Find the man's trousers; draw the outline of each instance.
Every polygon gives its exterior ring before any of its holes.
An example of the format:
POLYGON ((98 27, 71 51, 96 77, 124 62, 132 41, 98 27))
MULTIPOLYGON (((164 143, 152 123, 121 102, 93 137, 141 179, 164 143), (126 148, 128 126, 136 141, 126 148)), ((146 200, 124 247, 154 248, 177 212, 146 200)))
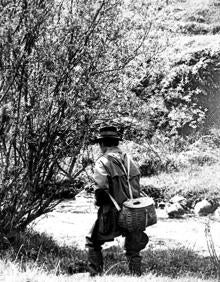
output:
MULTIPOLYGON (((141 260, 140 251, 144 249, 147 244, 149 240, 147 235, 142 231, 134 231, 136 232, 131 232, 123 234, 125 238, 125 245, 124 243, 125 254, 127 258, 129 270, 132 275, 136 275, 140 276, 142 271, 141 270, 141 260)), ((106 242, 98 240, 95 236, 90 237, 88 235, 86 238, 87 241, 86 246, 88 249, 88 268, 91 276, 94 276, 103 272, 103 266, 102 245, 106 242)))

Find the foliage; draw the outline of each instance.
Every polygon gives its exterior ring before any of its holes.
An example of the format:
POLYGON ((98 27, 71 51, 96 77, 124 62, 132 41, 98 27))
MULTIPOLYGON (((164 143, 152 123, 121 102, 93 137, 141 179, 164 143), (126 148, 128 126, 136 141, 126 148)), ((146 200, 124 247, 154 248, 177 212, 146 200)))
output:
POLYGON ((133 159, 139 167, 141 172, 142 177, 143 176, 149 176, 158 174, 164 171, 169 172, 177 169, 175 165, 175 162, 173 158, 162 148, 154 145, 156 144, 152 142, 152 143, 145 141, 141 140, 143 141, 139 143, 131 142, 133 141, 127 142, 126 142, 122 145, 121 146, 122 150, 126 151, 133 159))
MULTIPOLYGON (((176 195, 180 195, 184 196, 187 200, 190 207, 194 206, 196 202, 205 198, 212 201, 214 203, 219 202, 220 198, 219 187, 219 177, 216 173, 219 169, 219 162, 211 165, 204 164, 201 168, 198 164, 190 165, 179 167, 179 171, 174 171, 170 173, 164 173, 146 178, 142 178, 141 182, 143 186, 150 185, 162 190, 165 198, 167 200, 176 195)), ((187 162, 187 156, 181 160, 181 163, 187 162)), ((216 156, 219 158, 219 151, 215 151, 216 156)))
POLYGON ((132 104, 123 99, 123 90, 122 79, 125 74, 125 69, 139 53, 143 40, 147 36, 148 24, 144 21, 141 29, 134 33, 137 22, 124 15, 121 6, 121 1, 116 0, 104 1, 55 1, 51 0, 35 1, 10 1, 1 2, 0 15, 1 36, 0 41, 0 111, 0 156, 1 160, 0 189, 0 223, 2 232, 7 233, 16 230, 23 230, 29 223, 42 214, 48 212, 61 200, 58 196, 72 185, 77 194, 75 183, 76 179, 88 164, 89 160, 80 158, 86 148, 93 129, 92 124, 112 111, 115 116, 119 115, 132 104))
POLYGON ((204 166, 211 166, 219 162, 219 136, 218 130, 214 130, 205 136, 194 136, 191 138, 185 138, 177 136, 170 137, 168 138, 161 134, 155 134, 151 140, 152 141, 144 140, 138 143, 130 141, 124 142, 120 147, 130 155, 139 167, 143 177, 157 175, 161 173, 172 173, 189 169, 195 169, 204 166))
POLYGON ((212 35, 218 33, 219 27, 219 7, 215 6, 214 1, 183 1, 176 0, 168 2, 166 6, 161 6, 160 12, 166 15, 163 20, 156 23, 158 29, 162 29, 167 40, 162 53, 158 53, 152 57, 145 69, 145 74, 131 90, 145 103, 148 123, 146 125, 148 128, 144 135, 150 138, 159 133, 169 137, 176 135, 188 136, 198 132, 205 132, 214 125, 219 126, 219 111, 218 107, 219 103, 218 95, 219 89, 219 51, 220 53, 219 37, 212 35))
POLYGON ((149 103, 150 113, 150 120, 153 125, 154 131, 160 130, 168 136, 176 135, 186 135, 194 133, 199 130, 205 130, 215 124, 218 126, 219 114, 218 108, 219 100, 219 76, 220 74, 218 62, 220 51, 213 52, 212 50, 201 50, 190 53, 182 54, 173 60, 167 70, 159 69, 145 77, 145 79, 141 81, 139 86, 134 90, 137 95, 149 103))
POLYGON ((190 139, 182 138, 182 142, 177 142, 177 140, 181 141, 181 138, 177 137, 173 138, 164 138, 156 139, 154 136, 154 147, 162 162, 166 160, 172 160, 172 169, 168 171, 160 171, 147 177, 142 177, 141 181, 142 187, 153 187, 161 192, 163 196, 167 201, 172 197, 176 195, 181 195, 185 197, 190 208, 194 207, 195 203, 206 198, 215 205, 220 199, 219 183, 220 179, 218 173, 216 173, 219 169, 219 160, 220 156, 219 143, 219 129, 212 129, 209 135, 194 138, 190 139), (179 149, 172 150, 178 143, 179 149))

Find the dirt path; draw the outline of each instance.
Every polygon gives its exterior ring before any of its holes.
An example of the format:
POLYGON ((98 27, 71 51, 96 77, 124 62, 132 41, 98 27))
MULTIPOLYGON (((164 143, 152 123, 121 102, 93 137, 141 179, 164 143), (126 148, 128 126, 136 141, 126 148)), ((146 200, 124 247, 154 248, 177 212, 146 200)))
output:
MULTIPOLYGON (((96 213, 97 209, 94 206, 94 202, 92 198, 86 198, 79 196, 73 201, 68 201, 64 202, 57 207, 55 211, 42 218, 35 222, 34 229, 41 232, 44 232, 50 235, 60 244, 75 245, 82 249, 84 248, 85 240, 85 236, 89 231, 96 218, 96 213)), ((164 210, 157 210, 158 219, 158 223, 155 225, 147 228, 146 232, 150 238, 150 242, 148 246, 164 249, 172 247, 183 246, 183 247, 192 249, 202 255, 209 255, 205 235, 205 224, 209 219, 206 217, 188 217, 181 219, 169 219, 164 210)), ((220 222, 212 219, 210 222, 211 232, 217 253, 220 254, 220 222)), ((114 243, 108 243, 104 246, 107 248, 112 245, 123 245, 123 237, 118 237, 114 243)))

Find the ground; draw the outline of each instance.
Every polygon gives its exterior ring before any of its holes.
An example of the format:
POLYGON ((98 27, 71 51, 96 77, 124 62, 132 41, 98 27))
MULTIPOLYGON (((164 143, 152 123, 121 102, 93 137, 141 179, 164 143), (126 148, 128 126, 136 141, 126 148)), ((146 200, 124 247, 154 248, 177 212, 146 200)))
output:
MULTIPOLYGON (((167 217, 165 210, 157 209, 158 223, 155 225, 147 228, 146 232, 150 238, 150 242, 147 247, 167 249, 166 248, 183 246, 183 247, 191 249, 201 255, 209 255, 205 233, 206 224, 209 222, 211 228, 211 232, 217 253, 220 254, 220 241, 219 237, 220 231, 220 225, 218 220, 210 217, 204 217, 186 216, 180 219, 171 219, 167 217)), ((76 245, 82 249, 85 247, 85 238, 96 218, 97 209, 94 205, 94 201, 92 197, 84 197, 83 195, 79 195, 75 200, 69 200, 62 203, 51 213, 44 217, 38 219, 34 225, 34 229, 40 232, 44 232, 51 236, 61 244, 72 245, 76 245)), ((104 246, 107 248, 113 245, 123 245, 123 237, 119 237, 112 243, 108 243, 104 246)))

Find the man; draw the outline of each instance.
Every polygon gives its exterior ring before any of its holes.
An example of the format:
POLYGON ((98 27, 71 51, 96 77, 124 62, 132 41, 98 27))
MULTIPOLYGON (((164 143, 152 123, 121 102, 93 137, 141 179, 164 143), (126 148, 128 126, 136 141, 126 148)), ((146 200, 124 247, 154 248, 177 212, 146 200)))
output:
MULTIPOLYGON (((129 198, 129 191, 127 177, 123 167, 128 171, 128 156, 118 148, 119 142, 121 139, 116 127, 112 126, 107 126, 100 129, 100 135, 96 138, 95 142, 99 144, 103 155, 99 159, 96 163, 93 176, 95 183, 95 191, 96 205, 99 206, 98 217, 90 233, 86 238, 86 246, 88 249, 88 264, 90 275, 94 276, 102 273, 103 269, 102 245, 106 242, 113 241, 115 237, 121 235, 125 237, 125 243, 124 247, 126 252, 126 256, 128 260, 128 264, 131 274, 141 276, 141 260, 140 251, 145 248, 145 247, 148 242, 148 236, 142 231, 128 232, 120 228, 117 223, 118 215, 117 205, 121 206, 123 202, 129 198)), ((136 198, 140 196, 140 173, 133 161, 129 159, 129 172, 130 184, 132 189, 133 197, 136 198)))

